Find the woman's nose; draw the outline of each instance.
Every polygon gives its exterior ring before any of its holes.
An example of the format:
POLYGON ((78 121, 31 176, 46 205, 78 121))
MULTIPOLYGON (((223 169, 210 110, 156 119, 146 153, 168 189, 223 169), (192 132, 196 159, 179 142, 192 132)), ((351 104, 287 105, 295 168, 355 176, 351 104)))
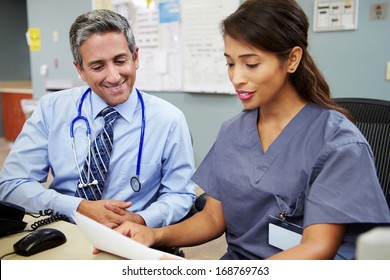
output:
POLYGON ((232 83, 235 87, 239 85, 245 84, 246 83, 246 79, 244 74, 243 73, 243 72, 236 68, 231 70, 230 71, 229 76, 232 83))

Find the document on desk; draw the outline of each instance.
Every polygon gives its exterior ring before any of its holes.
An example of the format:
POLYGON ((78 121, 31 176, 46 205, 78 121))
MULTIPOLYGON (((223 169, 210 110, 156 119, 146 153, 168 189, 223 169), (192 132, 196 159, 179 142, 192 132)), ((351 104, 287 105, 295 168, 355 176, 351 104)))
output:
POLYGON ((165 256, 177 259, 181 259, 180 257, 148 247, 100 223, 99 223, 92 219, 77 212, 74 212, 73 218, 79 228, 82 232, 95 248, 110 253, 129 259, 136 260, 157 260, 164 256, 165 256))

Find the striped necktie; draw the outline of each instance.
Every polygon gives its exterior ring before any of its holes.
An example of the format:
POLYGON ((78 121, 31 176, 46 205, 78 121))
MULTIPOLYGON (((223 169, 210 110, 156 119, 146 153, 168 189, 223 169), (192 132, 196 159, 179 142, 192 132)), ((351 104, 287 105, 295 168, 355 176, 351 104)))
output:
POLYGON ((98 134, 91 146, 91 152, 90 150, 91 159, 87 156, 81 175, 84 182, 79 181, 75 195, 90 200, 100 200, 103 189, 106 175, 108 171, 113 143, 113 124, 119 113, 111 107, 107 107, 101 111, 105 122, 103 129, 98 134), (87 183, 87 186, 80 183, 87 183))

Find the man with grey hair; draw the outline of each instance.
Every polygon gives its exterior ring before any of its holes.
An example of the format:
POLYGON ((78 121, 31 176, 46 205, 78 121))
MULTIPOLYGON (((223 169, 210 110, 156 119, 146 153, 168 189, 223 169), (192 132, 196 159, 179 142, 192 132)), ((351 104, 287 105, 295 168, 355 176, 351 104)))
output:
POLYGON ((70 217, 76 211, 113 228, 127 220, 153 227, 160 227, 180 221, 189 211, 195 198, 194 185, 190 179, 194 170, 194 164, 191 138, 184 114, 173 105, 157 97, 145 93, 135 88, 136 72, 139 66, 138 49, 128 21, 123 16, 108 10, 94 10, 79 16, 71 26, 69 35, 74 64, 79 74, 88 86, 73 88, 45 95, 32 115, 27 121, 13 146, 0 174, 0 199, 20 205, 30 212, 50 209, 70 217), (50 171, 54 178, 47 189, 41 184, 47 180, 50 171), (110 110, 111 119, 107 128, 105 125, 106 109, 110 110), (106 150, 102 153, 101 146, 106 150))

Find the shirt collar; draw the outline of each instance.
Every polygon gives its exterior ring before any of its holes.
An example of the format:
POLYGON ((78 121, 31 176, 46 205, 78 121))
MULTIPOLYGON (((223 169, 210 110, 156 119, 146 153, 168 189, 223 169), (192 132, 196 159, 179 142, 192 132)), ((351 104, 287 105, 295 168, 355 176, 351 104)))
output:
MULTIPOLYGON (((127 101, 114 107, 114 108, 126 121, 131 122, 132 119, 138 102, 138 98, 136 89, 134 87, 127 101)), ((99 114, 107 105, 103 99, 95 93, 92 91, 91 97, 92 111, 93 118, 96 119, 99 115, 99 114)))

